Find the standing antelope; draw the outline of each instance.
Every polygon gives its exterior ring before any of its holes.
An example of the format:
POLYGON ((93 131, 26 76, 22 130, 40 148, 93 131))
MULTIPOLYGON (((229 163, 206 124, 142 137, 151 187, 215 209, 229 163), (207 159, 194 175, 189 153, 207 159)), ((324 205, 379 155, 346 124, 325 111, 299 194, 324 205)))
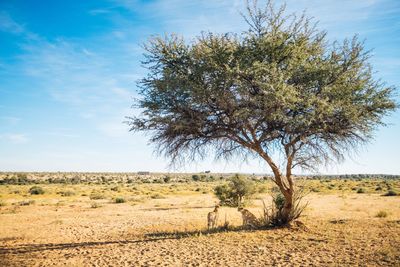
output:
POLYGON ((209 230, 217 226, 218 217, 218 213, 219 205, 216 205, 214 209, 214 211, 208 213, 208 218, 207 216, 208 222, 208 230, 209 230))
POLYGON ((243 225, 244 227, 249 226, 254 228, 257 227, 259 222, 255 215, 250 212, 249 210, 245 209, 241 208, 243 207, 238 207, 238 211, 241 212, 243 221, 243 225))

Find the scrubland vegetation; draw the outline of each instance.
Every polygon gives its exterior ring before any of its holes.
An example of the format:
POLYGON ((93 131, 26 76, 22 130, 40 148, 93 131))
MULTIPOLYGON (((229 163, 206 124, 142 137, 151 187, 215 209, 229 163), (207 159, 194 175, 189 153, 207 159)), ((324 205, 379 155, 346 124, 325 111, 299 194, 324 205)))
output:
MULTIPOLYGON (((326 264, 395 265, 400 262, 400 197, 396 195, 400 190, 400 180, 393 177, 386 179, 372 176, 364 178, 345 176, 340 178, 320 177, 296 177, 296 184, 308 193, 303 200, 309 204, 299 219, 301 224, 294 223, 284 228, 265 227, 250 230, 241 226, 241 215, 229 201, 221 209, 217 228, 207 232, 206 216, 220 200, 216 188, 228 188, 235 176, 231 174, 157 174, 139 175, 135 174, 49 173, 2 173, 0 183, 0 220, 2 225, 0 255, 6 266, 16 264, 20 266, 43 265, 57 265, 61 262, 66 262, 71 266, 79 266, 98 261, 96 265, 122 265, 122 258, 134 265, 157 265, 164 261, 168 265, 196 264, 206 260, 212 265, 236 263, 253 265, 298 263, 303 264, 326 264), (107 249, 108 257, 99 257, 107 249)), ((243 175, 239 180, 244 178, 249 184, 250 195, 246 195, 240 205, 244 206, 261 220, 266 218, 265 207, 270 208, 273 201, 279 205, 278 191, 268 178, 261 175, 243 175)))

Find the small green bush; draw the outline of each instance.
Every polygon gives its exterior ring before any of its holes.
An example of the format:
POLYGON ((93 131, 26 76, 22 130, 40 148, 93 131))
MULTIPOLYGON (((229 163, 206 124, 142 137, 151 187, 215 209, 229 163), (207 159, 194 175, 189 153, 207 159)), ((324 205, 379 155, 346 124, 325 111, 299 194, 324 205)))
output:
POLYGON ((363 188, 359 188, 356 192, 360 194, 362 193, 366 193, 366 190, 363 188))
POLYGON ((167 183, 171 181, 171 177, 169 176, 165 176, 163 179, 164 182, 167 183))
POLYGON ((199 181, 200 180, 200 176, 195 174, 196 175, 192 175, 192 180, 195 181, 199 181))
POLYGON ((43 194, 45 193, 44 189, 38 186, 34 186, 29 189, 29 193, 32 195, 38 195, 43 194))
POLYGON ((221 205, 236 207, 243 205, 244 201, 252 197, 256 192, 256 187, 253 181, 249 180, 248 178, 236 175, 229 179, 231 180, 227 184, 220 185, 214 188, 214 193, 219 200, 221 205))
POLYGON ((266 227, 275 226, 279 226, 284 225, 300 217, 303 212, 306 208, 309 202, 304 203, 302 201, 307 192, 302 189, 297 188, 293 196, 293 207, 288 217, 284 216, 283 210, 285 205, 285 198, 278 188, 273 189, 275 190, 271 190, 272 194, 272 205, 268 208, 263 200, 263 215, 260 220, 261 226, 268 226, 266 227))
POLYGON ((282 193, 279 192, 279 193, 274 196, 273 199, 274 204, 276 208, 280 210, 284 207, 285 201, 285 199, 282 193))
POLYGON ((125 203, 126 201, 124 198, 120 197, 119 197, 115 199, 115 203, 120 204, 121 203, 125 203))

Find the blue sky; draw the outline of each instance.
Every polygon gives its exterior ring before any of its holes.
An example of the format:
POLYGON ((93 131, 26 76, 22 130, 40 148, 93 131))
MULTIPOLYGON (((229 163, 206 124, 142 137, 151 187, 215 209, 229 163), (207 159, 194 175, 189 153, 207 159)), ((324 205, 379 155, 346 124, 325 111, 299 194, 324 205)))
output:
MULTIPOLYGON (((240 160, 228 162, 214 162, 213 158, 174 169, 168 168, 168 160, 155 155, 146 135, 129 133, 123 117, 136 113, 130 108, 136 95, 136 81, 146 73, 140 64, 143 51, 140 45, 152 35, 168 33, 177 33, 190 40, 202 31, 222 32, 246 30, 246 26, 238 13, 243 9, 244 1, 238 0, 193 1, 179 0, 157 0, 153 1, 125 0, 68 1, 2 0, 0 4, 0 171, 179 171, 184 172, 210 170, 217 172, 270 172, 262 161, 254 159, 244 163, 240 160)), ((319 21, 319 28, 328 31, 329 40, 342 39, 357 33, 361 39, 366 39, 366 48, 373 49, 371 62, 378 78, 400 89, 400 0, 287 0, 288 12, 300 12, 306 8, 308 14, 319 21)), ((400 174, 399 140, 400 126, 400 112, 398 111, 384 120, 391 125, 385 128, 379 128, 373 141, 356 152, 351 152, 344 163, 328 167, 321 166, 320 173, 377 173, 400 174)))

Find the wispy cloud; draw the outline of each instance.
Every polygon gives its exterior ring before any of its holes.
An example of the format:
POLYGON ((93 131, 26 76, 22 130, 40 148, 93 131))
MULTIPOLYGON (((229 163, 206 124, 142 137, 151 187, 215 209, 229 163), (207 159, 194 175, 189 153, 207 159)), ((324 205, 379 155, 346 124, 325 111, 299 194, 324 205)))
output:
POLYGON ((0 134, 0 140, 2 140, 13 143, 14 144, 23 144, 28 142, 29 140, 26 134, 25 134, 7 133, 5 134, 0 134))
MULTIPOLYGON (((47 37, 48 29, 44 29, 42 35, 33 32, 30 21, 20 21, 5 11, 0 11, 0 34, 10 36, 19 54, 11 60, 0 57, 0 79, 8 75, 7 80, 11 83, 0 82, 0 94, 14 97, 10 103, 1 103, 0 107, 2 111, 0 122, 7 127, 1 128, 0 141, 15 144, 31 143, 41 147, 49 145, 49 151, 44 150, 43 158, 47 160, 29 158, 31 169, 37 169, 39 165, 45 170, 51 161, 53 168, 62 169, 74 162, 84 169, 88 166, 103 168, 110 162, 108 156, 117 153, 128 162, 122 164, 120 159, 115 159, 114 166, 121 166, 121 169, 132 169, 132 162, 137 162, 139 169, 149 162, 148 169, 164 169, 163 163, 147 156, 145 160, 143 155, 150 155, 151 148, 145 147, 146 139, 138 135, 132 136, 124 122, 125 116, 137 112, 130 109, 133 97, 137 97, 136 88, 136 81, 145 75, 146 70, 140 66, 143 50, 139 45, 152 35, 173 32, 182 35, 189 40, 203 31, 222 32, 234 31, 239 33, 247 28, 239 14, 244 5, 244 0, 217 0, 213 1, 193 0, 158 0, 150 1, 128 0, 108 0, 96 2, 98 8, 83 10, 81 14, 86 14, 88 23, 87 27, 76 36, 68 37, 75 29, 63 29, 47 37), (37 96, 32 102, 21 104, 17 87, 29 95, 37 96), (70 155, 65 160, 59 161, 53 159, 48 153, 55 146, 59 147, 58 155, 70 155), (120 147, 103 143, 98 145, 94 139, 98 137, 116 143, 122 143, 120 147), (35 111, 28 121, 22 109, 25 104, 28 111, 35 111), (19 103, 18 112, 9 108, 14 103, 19 103), (132 144, 140 152, 134 153, 127 148, 132 144), (38 115, 44 120, 37 124, 33 117, 38 115), (93 157, 82 156, 84 151, 89 151, 93 157), (107 21, 107 27, 101 27, 100 23, 107 21), (76 151, 81 151, 77 162, 76 151), (45 123, 48 117, 52 117, 50 123, 45 123), (62 144, 59 140, 66 140, 67 145, 62 144), (24 118, 24 125, 19 119, 24 118), (100 155, 105 155, 102 162, 100 155), (63 30, 69 34, 62 35, 63 30), (47 140, 58 140, 53 143, 47 140), (58 129, 64 125, 66 129, 58 129)), ((349 37, 359 32, 361 39, 378 33, 386 36, 373 35, 374 42, 382 42, 375 46, 377 56, 373 62, 378 68, 397 81, 399 54, 395 51, 377 46, 386 42, 395 50, 394 40, 399 38, 398 32, 400 20, 396 19, 400 13, 400 2, 393 0, 367 0, 363 1, 337 0, 287 0, 288 11, 300 12, 306 8, 308 13, 320 21, 320 27, 327 30, 331 39, 349 37), (387 23, 387 19, 392 19, 392 23, 387 23)), ((7 166, 23 166, 22 159, 17 157, 7 166)), ((8 153, 4 153, 0 162, 7 162, 8 153)), ((234 171, 237 166, 230 166, 223 170, 234 171)), ((247 169, 261 170, 260 166, 252 166, 247 169)), ((35 29, 40 33, 40 27, 36 25, 35 29)), ((214 166, 221 169, 221 165, 214 166)))
POLYGON ((0 12, 0 31, 2 31, 14 34, 20 34, 24 32, 25 32, 25 30, 24 26, 20 24, 13 20, 9 14, 3 11, 4 12, 0 12))
POLYGON ((93 9, 89 11, 89 14, 92 15, 96 15, 107 14, 111 12, 111 10, 109 9, 102 8, 104 9, 93 9))

